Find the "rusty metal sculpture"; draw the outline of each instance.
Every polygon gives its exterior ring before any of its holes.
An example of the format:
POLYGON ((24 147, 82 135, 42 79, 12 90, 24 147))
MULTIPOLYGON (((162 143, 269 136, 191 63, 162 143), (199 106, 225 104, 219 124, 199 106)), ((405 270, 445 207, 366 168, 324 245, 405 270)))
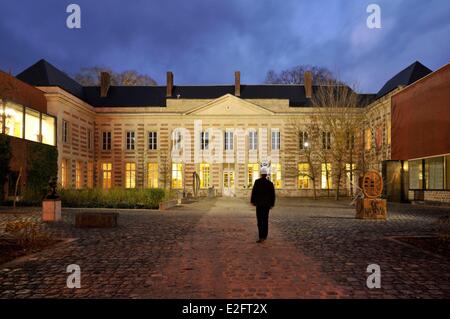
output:
POLYGON ((380 219, 385 220, 387 217, 387 209, 386 200, 380 198, 383 190, 383 183, 382 176, 378 172, 374 171, 369 171, 362 177, 361 181, 361 185, 362 195, 356 201, 356 217, 362 219, 380 219))

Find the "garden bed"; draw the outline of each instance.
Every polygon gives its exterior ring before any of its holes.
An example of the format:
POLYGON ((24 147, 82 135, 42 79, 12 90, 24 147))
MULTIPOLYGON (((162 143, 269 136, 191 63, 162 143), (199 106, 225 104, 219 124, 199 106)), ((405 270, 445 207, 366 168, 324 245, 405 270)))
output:
POLYGON ((24 245, 20 244, 17 240, 10 240, 12 239, 5 240, 4 238, 0 238, 0 265, 8 262, 20 257, 38 252, 48 247, 57 244, 63 240, 54 239, 44 240, 36 242, 31 246, 24 245))

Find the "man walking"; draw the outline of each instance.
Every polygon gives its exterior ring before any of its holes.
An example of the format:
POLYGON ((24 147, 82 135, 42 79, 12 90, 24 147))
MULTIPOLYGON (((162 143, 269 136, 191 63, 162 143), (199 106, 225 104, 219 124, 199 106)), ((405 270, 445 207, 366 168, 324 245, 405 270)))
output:
POLYGON ((261 177, 255 181, 252 191, 251 199, 251 203, 256 206, 257 224, 258 225, 259 239, 256 243, 261 243, 267 239, 268 231, 268 224, 269 210, 274 206, 275 202, 275 191, 273 183, 267 179, 268 172, 267 167, 263 166, 260 171, 261 177))

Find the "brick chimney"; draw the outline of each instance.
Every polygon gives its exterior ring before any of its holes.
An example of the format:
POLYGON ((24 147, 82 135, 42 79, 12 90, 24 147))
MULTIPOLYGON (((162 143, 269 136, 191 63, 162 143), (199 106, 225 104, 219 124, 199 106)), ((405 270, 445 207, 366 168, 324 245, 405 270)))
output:
POLYGON ((168 97, 174 96, 173 95, 173 73, 170 71, 168 71, 167 74, 166 95, 168 97))
POLYGON ((239 98, 241 89, 240 82, 240 71, 235 71, 235 96, 238 96, 239 98))
POLYGON ((111 75, 107 72, 101 72, 101 76, 100 81, 101 89, 100 96, 103 97, 107 97, 108 92, 111 84, 111 75))
POLYGON ((306 98, 311 98, 312 96, 312 81, 313 83, 312 75, 311 71, 306 71, 304 74, 304 82, 305 94, 306 98))

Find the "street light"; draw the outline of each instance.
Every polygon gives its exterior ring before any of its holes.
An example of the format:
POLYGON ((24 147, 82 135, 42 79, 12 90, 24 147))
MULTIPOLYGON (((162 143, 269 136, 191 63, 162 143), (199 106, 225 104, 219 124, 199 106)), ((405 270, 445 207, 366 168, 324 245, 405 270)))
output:
POLYGON ((308 148, 309 144, 308 142, 304 142, 304 147, 307 148, 308 148))

